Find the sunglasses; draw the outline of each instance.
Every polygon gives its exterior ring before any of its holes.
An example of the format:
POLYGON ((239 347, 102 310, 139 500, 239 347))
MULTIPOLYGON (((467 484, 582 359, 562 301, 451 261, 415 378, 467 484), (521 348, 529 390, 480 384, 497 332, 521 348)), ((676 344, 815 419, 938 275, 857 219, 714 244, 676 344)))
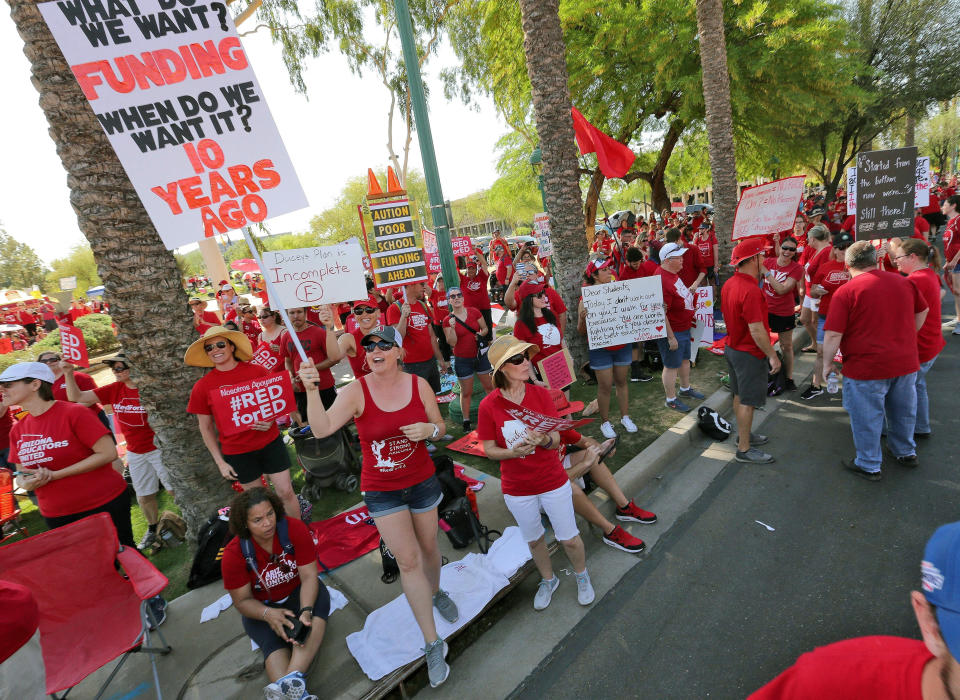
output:
POLYGON ((259 315, 260 320, 261 319, 264 319, 272 317, 272 314, 262 314, 264 315, 259 315))
POLYGON ((526 362, 528 358, 523 354, 518 354, 509 358, 504 362, 510 364, 519 366, 526 362))
POLYGON ((463 297, 462 293, 451 293, 453 294, 448 294, 447 297, 449 299, 457 298, 461 298, 463 297))
POLYGON ((125 366, 120 366, 114 365, 110 368, 114 373, 118 373, 129 370, 129 367, 125 366))
POLYGON ((793 247, 781 246, 782 251, 794 252, 798 249, 795 247, 793 247))
POLYGON ((375 349, 379 348, 380 350, 385 352, 391 349, 395 345, 391 342, 386 340, 381 340, 377 341, 373 341, 362 344, 363 349, 368 353, 372 353, 375 349))
POLYGON ((534 294, 535 299, 536 298, 543 298, 547 295, 546 294, 544 290, 542 290, 534 294))
POLYGON ((368 307, 358 307, 353 310, 353 315, 360 316, 366 314, 373 314, 378 313, 379 309, 368 307))
POLYGON ((41 363, 48 364, 53 364, 59 362, 60 362, 61 358, 59 357, 53 357, 55 358, 50 358, 39 360, 41 363))
POLYGON ((227 345, 227 341, 218 341, 214 343, 204 345, 204 350, 207 352, 211 352, 214 348, 220 349, 224 349, 227 345))

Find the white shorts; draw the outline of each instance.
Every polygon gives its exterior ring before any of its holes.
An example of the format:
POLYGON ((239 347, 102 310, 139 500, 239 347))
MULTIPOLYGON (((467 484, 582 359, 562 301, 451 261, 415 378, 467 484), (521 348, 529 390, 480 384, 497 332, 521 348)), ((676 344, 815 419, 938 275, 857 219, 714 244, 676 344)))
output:
POLYGON ((171 480, 162 462, 160 450, 154 450, 148 453, 142 454, 127 451, 127 463, 135 492, 138 497, 149 496, 158 493, 160 481, 167 491, 172 491, 171 480))
POLYGON ((541 507, 547 515, 558 541, 568 541, 580 535, 576 523, 572 497, 572 491, 569 480, 556 489, 541 494, 526 496, 503 495, 507 507, 517 522, 524 540, 529 543, 539 540, 545 533, 541 518, 541 507))
POLYGON ((811 310, 817 312, 819 308, 820 299, 811 297, 805 295, 802 304, 802 308, 806 308, 811 310))

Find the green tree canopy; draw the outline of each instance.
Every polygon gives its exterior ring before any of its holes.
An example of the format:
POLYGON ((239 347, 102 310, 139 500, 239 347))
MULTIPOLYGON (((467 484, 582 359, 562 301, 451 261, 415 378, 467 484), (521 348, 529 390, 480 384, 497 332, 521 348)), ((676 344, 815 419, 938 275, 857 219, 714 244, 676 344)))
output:
POLYGON ((0 228, 0 287, 9 288, 25 289, 29 290, 33 285, 43 285, 47 269, 43 262, 31 247, 15 239, 2 228, 0 228))
POLYGON ((87 243, 75 245, 66 257, 52 261, 51 265, 52 271, 47 274, 45 291, 55 291, 60 289, 60 279, 64 277, 77 276, 77 287, 74 291, 74 297, 81 297, 85 295, 87 289, 102 284, 93 252, 87 243))

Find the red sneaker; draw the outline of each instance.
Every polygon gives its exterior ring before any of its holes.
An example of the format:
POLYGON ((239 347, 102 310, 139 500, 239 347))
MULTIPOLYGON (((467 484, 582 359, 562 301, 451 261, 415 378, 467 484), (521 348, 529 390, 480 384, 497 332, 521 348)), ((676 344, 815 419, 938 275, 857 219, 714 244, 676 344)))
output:
POLYGON ((616 518, 621 521, 626 521, 637 522, 645 524, 652 524, 657 522, 657 516, 653 513, 642 509, 635 505, 634 501, 630 501, 625 507, 616 509, 616 518))
POLYGON ((616 526, 610 533, 603 536, 603 541, 607 544, 613 547, 629 553, 638 553, 644 551, 645 547, 645 543, 640 539, 633 536, 620 526, 616 526))

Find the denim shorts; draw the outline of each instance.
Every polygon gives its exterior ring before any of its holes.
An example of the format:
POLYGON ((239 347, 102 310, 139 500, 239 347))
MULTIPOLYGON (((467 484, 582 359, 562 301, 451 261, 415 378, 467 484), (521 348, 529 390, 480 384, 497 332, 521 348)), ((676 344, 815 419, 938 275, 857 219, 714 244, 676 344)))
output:
POLYGON ((435 475, 432 475, 425 480, 409 487, 390 491, 367 491, 362 494, 369 515, 374 518, 380 517, 407 510, 413 513, 423 513, 437 508, 443 497, 440 485, 435 475))
POLYGON ((690 361, 690 330, 689 330, 675 332, 675 336, 678 346, 676 350, 669 350, 669 343, 667 338, 658 338, 656 342, 663 362, 663 366, 668 369, 676 369, 681 367, 684 360, 690 361))
POLYGON ((461 379, 467 379, 472 377, 476 374, 488 374, 492 372, 492 367, 487 357, 487 353, 484 353, 478 357, 471 357, 465 358, 454 356, 454 368, 457 377, 461 379))
POLYGON ((628 344, 618 350, 601 349, 589 350, 589 360, 591 369, 595 371, 609 369, 614 366, 630 366, 632 361, 632 346, 628 344))
POLYGON ((823 344, 825 335, 825 324, 826 318, 823 316, 818 316, 816 340, 818 344, 823 344))

